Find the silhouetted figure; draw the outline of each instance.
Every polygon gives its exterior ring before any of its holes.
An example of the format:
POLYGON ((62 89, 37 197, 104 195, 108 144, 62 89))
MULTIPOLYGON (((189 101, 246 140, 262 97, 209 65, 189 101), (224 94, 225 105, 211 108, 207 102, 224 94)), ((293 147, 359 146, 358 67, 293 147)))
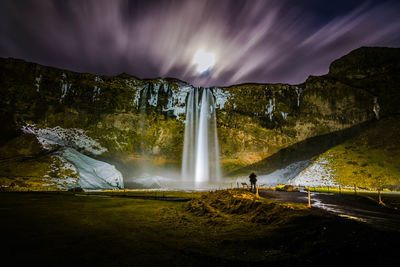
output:
POLYGON ((255 173, 251 173, 249 176, 251 186, 251 190, 253 190, 253 185, 254 187, 254 192, 256 192, 256 184, 257 180, 256 176, 257 177, 255 173))

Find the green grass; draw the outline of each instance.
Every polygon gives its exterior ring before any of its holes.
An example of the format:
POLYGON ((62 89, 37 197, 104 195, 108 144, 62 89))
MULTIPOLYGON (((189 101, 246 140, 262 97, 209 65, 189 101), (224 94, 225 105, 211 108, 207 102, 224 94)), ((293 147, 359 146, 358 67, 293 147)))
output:
POLYGON ((115 196, 138 197, 171 198, 196 198, 208 192, 194 191, 166 191, 156 190, 128 189, 122 190, 113 190, 95 191, 91 191, 79 193, 79 194, 92 195, 106 195, 115 196))
MULTIPOLYGON (((152 265, 199 266, 266 265, 264 264, 285 265, 295 262, 299 265, 312 263, 324 262, 326 257, 338 255, 342 258, 350 255, 359 261, 373 262, 375 255, 390 261, 396 254, 392 252, 399 237, 398 233, 387 233, 364 225, 340 218, 329 216, 318 210, 307 209, 302 205, 281 204, 267 199, 256 199, 253 194, 241 190, 229 191, 225 190, 212 193, 196 193, 196 198, 189 202, 176 202, 116 197, 108 197, 92 195, 76 195, 69 193, 0 193, 2 241, 7 246, 2 252, 13 264, 26 264, 40 263, 44 265, 69 266, 147 266, 152 265), (384 251, 376 250, 384 240, 384 251)), ((188 192, 167 192, 174 196, 187 196, 188 192)))
POLYGON ((375 126, 370 128, 364 132, 353 138, 348 140, 341 144, 330 149, 318 157, 329 163, 326 165, 332 169, 332 173, 337 183, 343 186, 350 187, 354 186, 368 188, 386 188, 399 190, 400 186, 400 169, 398 163, 400 159, 400 137, 399 139, 400 124, 399 115, 382 119, 377 122, 375 126))
MULTIPOLYGON (((84 263, 99 262, 108 265, 114 265, 122 258, 137 264, 150 263, 159 264, 173 261, 179 265, 184 265, 188 263, 195 264, 199 257, 204 254, 209 258, 221 257, 236 260, 232 252, 235 248, 224 249, 220 246, 222 241, 228 242, 246 240, 249 231, 259 232, 254 224, 247 222, 238 223, 237 219, 216 224, 210 222, 210 218, 196 216, 189 212, 185 212, 185 203, 112 197, 102 197, 91 194, 75 196, 71 194, 11 193, 1 195, 1 210, 9 215, 2 222, 3 226, 12 227, 13 231, 6 234, 6 238, 17 253, 23 253, 28 258, 46 254, 57 264, 63 264, 62 260, 57 262, 55 255, 61 259, 75 255, 84 263), (115 256, 109 258, 110 253, 115 256)), ((187 192, 174 193, 169 196, 187 196, 187 192)), ((255 255, 247 255, 242 259, 249 260, 255 255)), ((141 192, 145 194, 150 192, 141 192)))

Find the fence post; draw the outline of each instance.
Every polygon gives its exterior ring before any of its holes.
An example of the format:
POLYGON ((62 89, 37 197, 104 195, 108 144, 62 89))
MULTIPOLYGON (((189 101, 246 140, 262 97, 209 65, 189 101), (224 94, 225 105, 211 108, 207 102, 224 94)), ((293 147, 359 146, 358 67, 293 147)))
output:
POLYGON ((381 190, 379 188, 378 191, 378 200, 380 205, 383 205, 384 204, 382 200, 381 194, 381 190))

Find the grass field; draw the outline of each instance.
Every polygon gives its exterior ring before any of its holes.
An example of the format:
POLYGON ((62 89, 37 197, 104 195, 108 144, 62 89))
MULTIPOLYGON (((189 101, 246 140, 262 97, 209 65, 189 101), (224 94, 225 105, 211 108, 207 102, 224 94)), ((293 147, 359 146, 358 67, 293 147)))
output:
POLYGON ((38 263, 43 266, 174 266, 257 266, 271 264, 276 266, 322 264, 326 262, 340 262, 347 258, 349 262, 389 264, 397 260, 397 246, 400 235, 396 232, 386 232, 358 223, 326 214, 318 210, 308 209, 303 205, 292 205, 274 202, 266 199, 256 199, 253 195, 241 190, 229 191, 225 190, 211 193, 169 192, 171 197, 187 197, 194 196, 192 201, 180 202, 107 196, 98 192, 89 194, 51 193, 0 193, 2 241, 6 248, 1 250, 3 262, 10 262, 7 266, 38 263))
POLYGON ((93 191, 89 191, 80 193, 78 194, 95 195, 105 195, 116 196, 137 197, 146 197, 158 199, 163 198, 197 198, 208 192, 196 191, 173 191, 155 190, 133 189, 123 189, 121 190, 113 190, 93 191))

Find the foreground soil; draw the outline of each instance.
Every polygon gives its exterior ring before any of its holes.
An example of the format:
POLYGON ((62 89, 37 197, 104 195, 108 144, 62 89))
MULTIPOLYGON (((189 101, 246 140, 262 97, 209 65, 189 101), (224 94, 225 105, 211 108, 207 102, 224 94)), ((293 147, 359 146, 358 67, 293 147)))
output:
POLYGON ((105 194, 99 195, 90 195, 66 193, 0 193, 0 200, 2 239, 3 248, 0 253, 2 261, 7 266, 26 264, 32 265, 37 263, 43 266, 196 266, 262 266, 272 264, 276 266, 302 266, 351 263, 359 265, 391 266, 398 261, 397 248, 400 235, 398 231, 381 230, 372 226, 331 215, 317 208, 308 209, 302 204, 288 204, 254 196, 246 191, 234 190, 225 190, 199 195, 192 200, 186 202, 116 197, 105 194))

